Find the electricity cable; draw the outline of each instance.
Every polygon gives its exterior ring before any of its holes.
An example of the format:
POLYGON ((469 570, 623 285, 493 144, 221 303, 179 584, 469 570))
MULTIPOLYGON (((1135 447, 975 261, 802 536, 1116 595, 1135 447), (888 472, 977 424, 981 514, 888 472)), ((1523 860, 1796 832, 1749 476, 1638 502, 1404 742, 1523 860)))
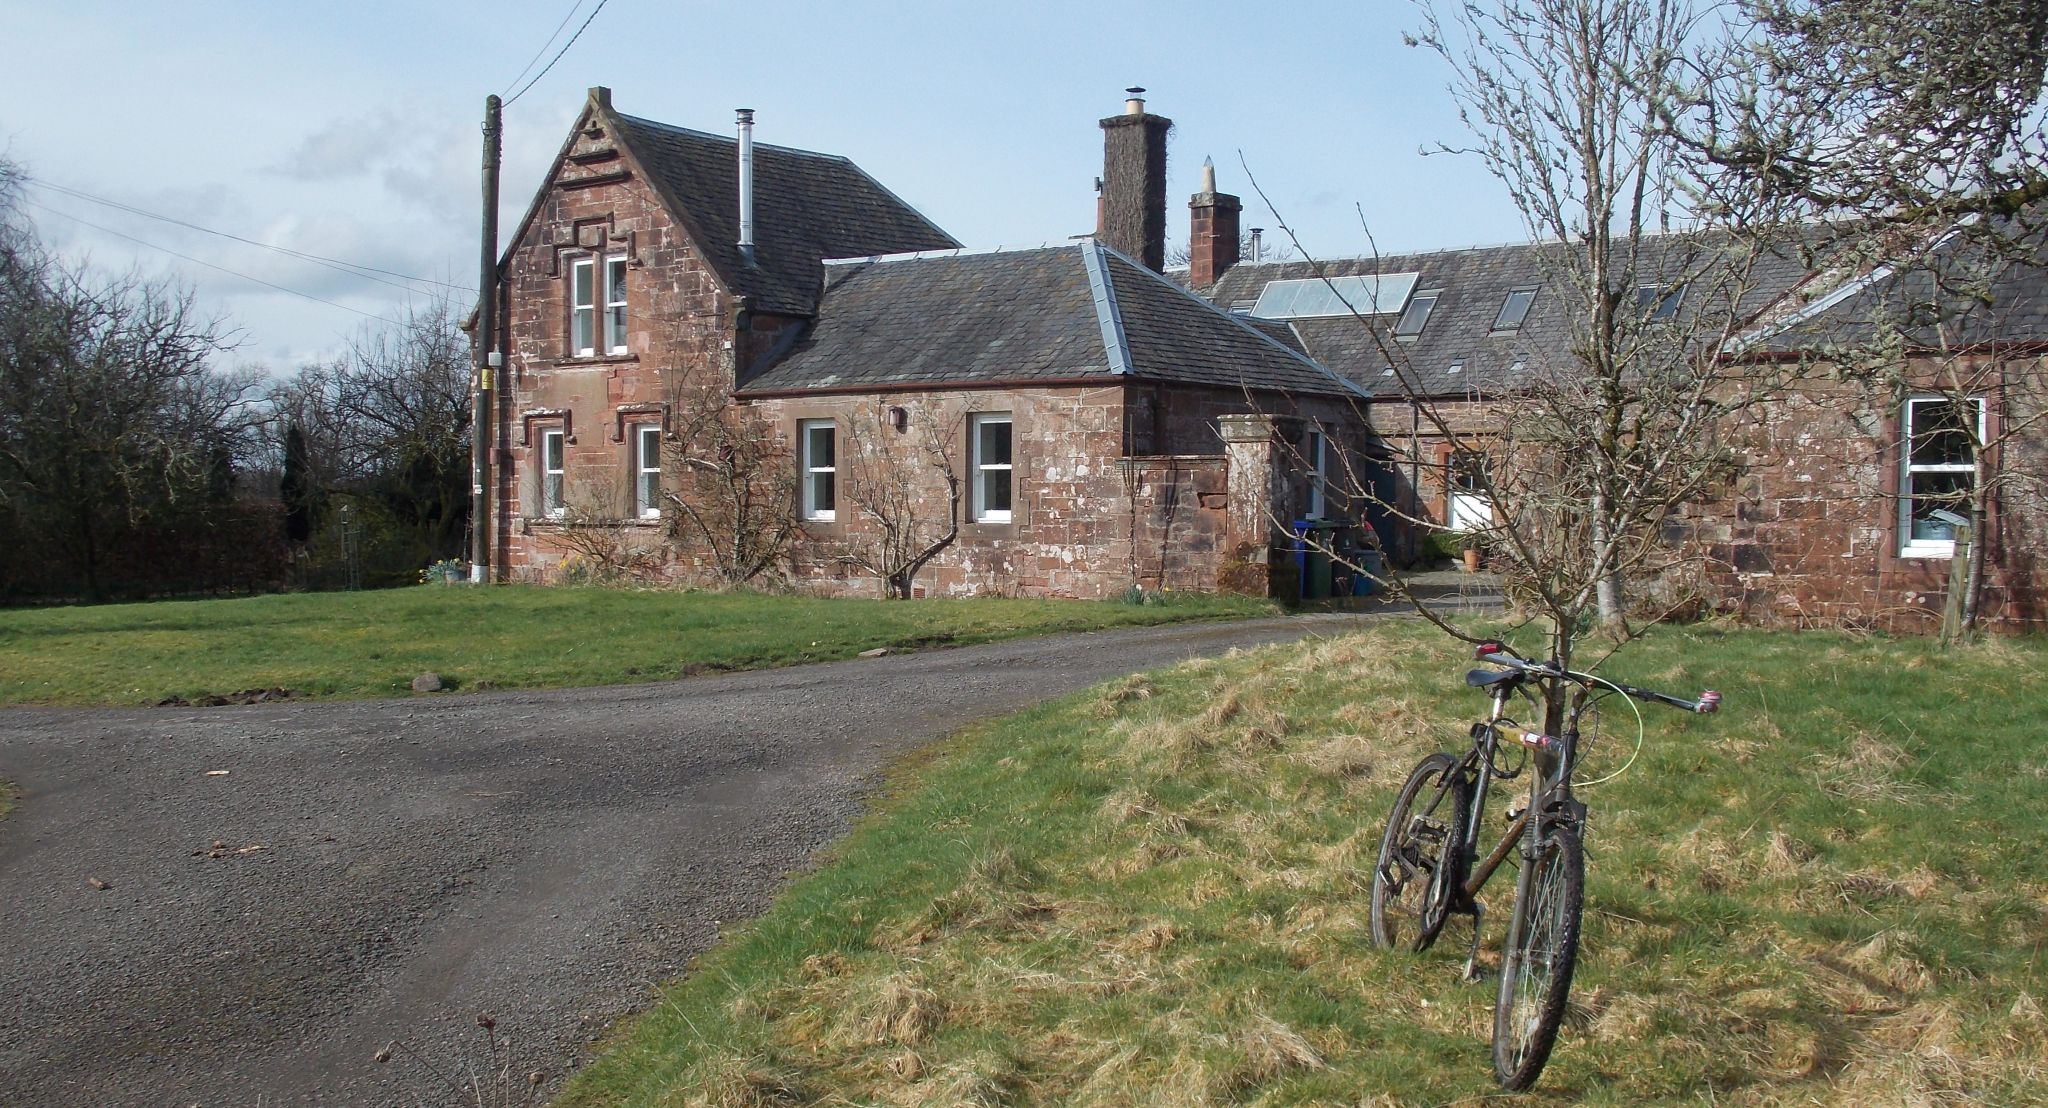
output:
POLYGON ((291 295, 344 310, 363 317, 395 326, 403 326, 399 322, 383 316, 279 284, 185 254, 180 252, 92 222, 51 207, 32 198, 24 198, 25 202, 48 213, 70 220, 81 225, 175 257, 291 295))
POLYGON ((568 23, 580 8, 583 0, 574 0, 571 7, 548 37, 516 76, 505 84, 507 89, 517 85, 533 68, 550 45, 554 43, 568 23))
POLYGON ((504 106, 508 107, 522 96, 543 78, 576 42, 610 0, 599 0, 599 2, 584 22, 540 72, 504 101, 504 106))
POLYGON ((209 228, 180 218, 164 215, 35 177, 24 175, 24 180, 34 186, 143 217, 198 231, 299 259, 409 292, 422 292, 375 276, 381 274, 420 284, 433 285, 465 293, 474 293, 474 288, 449 282, 417 277, 394 271, 309 253, 209 228))

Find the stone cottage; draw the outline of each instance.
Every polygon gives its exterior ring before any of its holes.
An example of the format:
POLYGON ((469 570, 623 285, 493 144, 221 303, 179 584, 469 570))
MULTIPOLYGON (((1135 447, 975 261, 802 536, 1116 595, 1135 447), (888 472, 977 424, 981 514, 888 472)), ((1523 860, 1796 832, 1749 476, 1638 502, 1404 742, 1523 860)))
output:
MULTIPOLYGON (((1293 519, 1351 519, 1357 510, 1333 475, 1362 471, 1379 456, 1354 384, 1305 355, 1291 332, 1222 310, 1163 276, 1166 121, 1135 97, 1101 125, 1106 150, 1098 235, 1034 249, 973 254, 845 158, 753 142, 749 111, 730 138, 623 115, 595 88, 503 257, 492 564, 497 579, 551 580, 576 556, 605 557, 659 577, 735 579, 758 565, 813 591, 875 595, 886 583, 906 594, 1117 595, 1133 587, 1263 591, 1293 519)), ((1219 270, 1235 259, 1237 201, 1206 183, 1196 205, 1197 252, 1219 270)))
MULTIPOLYGON (((1671 267, 1715 288, 1653 283, 1638 289, 1637 307, 1649 320, 1694 310, 1694 302, 1719 297, 1731 323, 1722 357, 1761 376, 1773 362, 1801 362, 1798 388, 1730 433, 1740 472, 1722 498, 1692 506, 1664 532, 1674 554, 1706 565, 1709 605, 1766 624, 1923 629, 1937 619, 1947 594, 1955 537, 1938 512, 1962 510, 1973 486, 1986 492, 1983 618, 2007 628, 2041 627, 2048 618, 2037 572, 2048 533, 2048 400, 2042 356, 2048 341, 2048 268, 2006 262, 1981 298, 1950 306, 1942 326, 1908 329, 1890 364, 1845 373, 1844 358, 1878 344, 1879 320, 1910 318, 1925 281, 1884 268, 1845 274, 1811 261, 1822 229, 1807 229, 1800 242, 1748 255, 1738 275, 1673 257, 1671 267)), ((1394 461, 1383 478, 1402 515, 1455 531, 1493 519, 1477 468, 1489 463, 1498 405, 1512 404, 1535 367, 1568 347, 1571 328, 1548 243, 1525 243, 1321 262, 1243 263, 1189 274, 1195 289, 1258 323, 1286 325, 1305 352, 1371 394, 1369 422, 1394 461)), ((1657 273, 1656 254, 1687 248, 1678 237, 1646 245, 1657 273)))

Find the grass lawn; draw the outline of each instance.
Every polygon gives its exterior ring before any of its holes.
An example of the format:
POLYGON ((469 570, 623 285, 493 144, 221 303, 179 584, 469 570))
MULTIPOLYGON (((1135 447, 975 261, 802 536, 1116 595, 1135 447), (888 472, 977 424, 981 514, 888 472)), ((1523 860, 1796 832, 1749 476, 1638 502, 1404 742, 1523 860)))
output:
POLYGON ((316 698, 407 695, 414 676, 433 670, 458 689, 562 687, 668 679, 706 669, 757 668, 852 656, 869 648, 964 644, 1063 631, 1273 614, 1267 603, 1232 597, 1177 596, 1168 604, 998 599, 879 601, 760 595, 501 586, 488 589, 434 587, 0 612, 0 704, 138 705, 277 685, 316 698))
MULTIPOLYGON (((1425 955, 1375 951, 1367 935, 1367 882, 1389 799, 1417 756, 1452 743, 1483 704, 1459 681, 1468 656, 1420 626, 1390 626, 1365 634, 1268 649, 1131 678, 959 737, 929 761, 906 769, 873 816, 759 920, 737 928, 573 1080, 561 1105, 977 1104, 1110 1105, 1470 1104, 1496 1095, 1487 1050, 1494 988, 1458 980, 1468 925, 1459 918, 1425 955)), ((1647 744, 1627 774, 1583 793, 1592 810, 1585 942, 1566 1032, 1530 1103, 2048 1103, 2048 856, 2040 834, 2048 800, 2048 699, 2038 693, 2044 643, 1996 642, 1943 656, 1925 642, 1708 630, 1663 632, 1615 661, 1613 675, 1676 691, 1721 688, 1726 711, 1714 719, 1650 709, 1647 744)), ((1633 715, 1609 706, 1588 776, 1619 767, 1635 743, 1633 715)), ((1497 950, 1513 869, 1489 886, 1488 951, 1497 950)))

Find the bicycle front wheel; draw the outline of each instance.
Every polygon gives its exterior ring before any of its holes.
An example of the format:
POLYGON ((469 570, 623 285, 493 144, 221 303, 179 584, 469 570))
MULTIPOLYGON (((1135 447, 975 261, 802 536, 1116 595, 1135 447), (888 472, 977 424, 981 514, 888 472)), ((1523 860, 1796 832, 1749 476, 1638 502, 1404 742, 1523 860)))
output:
POLYGON ((1420 952, 1432 945, 1445 923, 1457 886, 1463 879, 1464 833, 1471 797, 1456 758, 1444 752, 1425 757, 1410 774, 1393 805, 1374 868, 1370 905, 1372 940, 1381 948, 1405 947, 1420 952))
POLYGON ((1584 880, 1582 843, 1572 827, 1552 824, 1547 828, 1521 875, 1503 954, 1493 1033, 1493 1052, 1497 1078, 1507 1090, 1524 1090, 1536 1082, 1552 1050, 1565 1010, 1579 945, 1584 880))

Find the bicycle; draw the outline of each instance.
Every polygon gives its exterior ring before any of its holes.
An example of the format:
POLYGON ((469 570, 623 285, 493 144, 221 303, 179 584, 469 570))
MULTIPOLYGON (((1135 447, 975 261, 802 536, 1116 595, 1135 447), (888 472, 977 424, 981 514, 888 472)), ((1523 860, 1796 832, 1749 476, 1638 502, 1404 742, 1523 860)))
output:
POLYGON ((1463 976, 1476 982, 1484 912, 1477 894, 1519 844, 1519 871, 1502 954, 1492 1041, 1495 1076, 1507 1090, 1525 1090, 1537 1080, 1555 1044, 1577 958, 1583 902, 1585 806, 1574 794, 1572 780, 1581 752, 1581 721, 1588 707, 1611 692, 1703 714, 1717 712, 1721 696, 1709 690, 1693 701, 1522 658, 1498 642, 1484 642, 1474 651, 1477 659, 1503 668, 1469 670, 1465 682, 1490 694, 1489 716, 1470 727, 1471 747, 1460 757, 1447 752, 1430 753, 1412 771, 1394 801, 1374 869, 1370 916, 1373 941, 1382 948, 1429 949, 1452 913, 1472 916, 1473 934, 1463 976), (1532 769, 1528 804, 1510 815, 1509 829, 1483 860, 1475 860, 1489 785, 1532 769), (1563 704, 1558 736, 1525 727, 1507 715, 1508 702, 1519 693, 1548 715, 1550 705, 1563 704), (1513 768, 1502 765, 1501 752, 1510 737, 1526 754, 1513 768))

